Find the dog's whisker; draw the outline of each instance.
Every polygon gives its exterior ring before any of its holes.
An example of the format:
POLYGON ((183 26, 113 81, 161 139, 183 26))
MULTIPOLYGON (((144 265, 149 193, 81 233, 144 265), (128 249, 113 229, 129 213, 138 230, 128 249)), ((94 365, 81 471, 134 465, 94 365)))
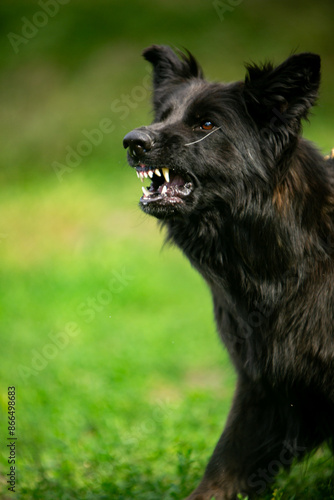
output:
POLYGON ((194 144, 200 142, 208 137, 215 132, 222 128, 222 126, 219 127, 213 130, 209 133, 200 139, 186 144, 183 145, 185 146, 189 146, 194 144))

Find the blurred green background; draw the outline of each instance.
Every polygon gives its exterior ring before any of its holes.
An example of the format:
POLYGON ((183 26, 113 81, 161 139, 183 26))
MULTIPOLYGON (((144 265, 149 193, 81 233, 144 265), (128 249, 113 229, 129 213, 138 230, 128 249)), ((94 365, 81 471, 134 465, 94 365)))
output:
MULTIPOLYGON (((137 207, 142 185, 128 167, 121 140, 127 131, 150 121, 149 65, 141 57, 141 50, 154 42, 191 50, 199 60, 208 79, 227 81, 244 78, 243 62, 272 60, 279 63, 293 52, 312 51, 322 55, 322 84, 319 103, 304 133, 326 154, 334 145, 334 86, 333 1, 195 0, 133 1, 44 0, 36 1, 1 0, 0 9, 0 211, 0 288, 1 349, 0 354, 0 456, 1 460, 0 499, 180 499, 194 488, 226 420, 235 381, 234 372, 214 330, 210 297, 205 284, 176 249, 162 248, 163 238, 154 220, 144 216, 137 207), (8 492, 7 387, 16 386, 16 493, 8 492)), ((333 498, 332 463, 326 450, 320 450, 310 459, 295 467, 289 478, 282 473, 264 498, 303 499, 333 498)))

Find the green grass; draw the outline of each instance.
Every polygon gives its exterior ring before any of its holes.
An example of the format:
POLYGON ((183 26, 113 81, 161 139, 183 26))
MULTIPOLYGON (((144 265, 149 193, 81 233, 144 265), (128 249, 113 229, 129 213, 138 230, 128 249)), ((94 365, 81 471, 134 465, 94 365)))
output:
POLYGON ((112 133, 105 135, 101 144, 93 149, 89 158, 83 157, 77 170, 84 170, 89 160, 108 177, 109 169, 119 167, 124 157, 120 144, 125 133, 134 127, 150 121, 149 107, 149 92, 141 99, 133 99, 125 118, 121 113, 111 109, 112 104, 132 94, 149 72, 149 65, 141 57, 142 49, 153 43, 164 43, 191 50, 199 60, 208 78, 212 80, 230 81, 244 79, 244 62, 272 60, 278 64, 294 51, 313 51, 322 55, 322 75, 321 98, 310 127, 305 128, 307 135, 317 142, 325 154, 333 147, 333 124, 334 108, 332 94, 334 83, 332 40, 332 0, 322 0, 322 9, 313 1, 293 2, 286 0, 274 3, 261 0, 241 3, 221 21, 212 1, 194 0, 185 7, 177 0, 154 2, 150 0, 139 2, 128 0, 125 4, 105 1, 71 0, 25 45, 15 54, 8 39, 8 33, 21 34, 24 24, 22 17, 31 21, 39 10, 34 0, 2 0, 0 7, 0 30, 3 42, 0 46, 0 107, 1 111, 0 132, 2 143, 0 150, 0 182, 53 176, 52 163, 65 161, 68 146, 75 149, 84 138, 83 131, 97 128, 102 119, 109 118, 115 127, 112 133))
MULTIPOLYGON (((195 0, 186 5, 176 0, 157 2, 151 0, 119 2, 71 0, 15 55, 7 36, 9 32, 21 33, 23 16, 31 20, 40 7, 36 1, 2 0, 0 7, 0 108, 2 114, 0 160, 0 316, 2 347, 0 351, 0 499, 86 500, 181 499, 196 486, 226 420, 235 384, 235 374, 215 331, 210 295, 204 283, 177 249, 162 247, 163 237, 154 221, 140 213, 137 207, 141 184, 127 168, 121 137, 134 127, 150 121, 149 92, 133 102, 124 118, 111 105, 143 87, 148 70, 139 53, 151 43, 165 43, 190 49, 198 57, 209 79, 226 81, 244 78, 244 61, 284 60, 291 52, 309 50, 320 53, 323 61, 321 98, 310 124, 305 126, 305 135, 316 142, 325 154, 334 146, 333 97, 332 0, 317 3, 283 0, 275 4, 261 0, 240 3, 221 21, 213 3, 195 0), (105 118, 111 120, 115 128, 59 182, 52 167, 53 162, 66 163, 67 148, 77 149, 84 137, 84 130, 96 129, 105 118), (7 491, 7 386, 16 386, 17 464, 17 493, 7 491)), ((294 468, 290 475, 281 473, 264 500, 333 499, 333 463, 326 448, 294 468)))
MULTIPOLYGON (((15 189, 3 191, 0 204, 3 237, 0 248, 3 271, 1 275, 1 321, 4 333, 0 367, 1 387, 0 398, 2 414, 6 414, 7 386, 15 386, 17 406, 17 499, 28 499, 179 499, 186 495, 197 483, 225 421, 231 401, 235 380, 235 375, 224 349, 220 347, 213 323, 209 293, 203 282, 176 249, 162 248, 162 238, 154 221, 141 215, 134 201, 140 193, 140 184, 129 171, 115 183, 106 184, 103 178, 74 175, 61 185, 56 180, 26 186, 24 193, 15 189), (69 335, 71 323, 75 323, 75 336, 69 335)), ((318 452, 309 462, 295 468, 289 477, 281 475, 273 490, 278 487, 283 499, 314 498, 332 498, 332 463, 327 452, 318 452)), ((6 448, 1 446, 1 456, 3 475, 8 469, 6 448)), ((4 417, 0 431, 2 444, 7 437, 4 417)), ((13 498, 5 495, 6 485, 2 478, 3 498, 13 498)))

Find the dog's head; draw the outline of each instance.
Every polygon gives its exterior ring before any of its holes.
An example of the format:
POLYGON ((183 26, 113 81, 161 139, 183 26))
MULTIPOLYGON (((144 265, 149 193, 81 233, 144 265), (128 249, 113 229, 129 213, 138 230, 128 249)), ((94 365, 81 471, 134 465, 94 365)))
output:
POLYGON ((230 205, 250 193, 254 184, 261 185, 264 190, 272 191, 285 170, 296 147, 301 128, 301 119, 306 117, 309 109, 315 103, 320 79, 320 57, 311 53, 295 54, 275 69, 270 63, 261 67, 253 65, 247 66, 246 80, 230 84, 210 83, 205 81, 200 67, 191 54, 180 54, 180 59, 168 46, 150 46, 142 55, 153 64, 153 90, 154 120, 151 125, 138 128, 125 135, 123 143, 128 150, 128 161, 142 181, 147 181, 151 184, 143 189, 140 205, 145 212, 162 219, 188 215, 195 210, 205 210, 218 203, 230 205))

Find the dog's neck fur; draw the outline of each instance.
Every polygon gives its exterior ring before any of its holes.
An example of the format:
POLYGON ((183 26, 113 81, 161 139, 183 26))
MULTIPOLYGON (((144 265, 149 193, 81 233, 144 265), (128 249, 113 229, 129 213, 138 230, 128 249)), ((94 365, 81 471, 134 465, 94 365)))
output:
POLYGON ((319 163, 319 152, 307 141, 299 139, 294 154, 294 165, 288 169, 286 176, 265 198, 258 198, 257 205, 253 203, 253 213, 250 221, 248 210, 246 216, 243 210, 230 209, 223 200, 216 200, 214 211, 202 205, 188 217, 180 217, 166 221, 168 232, 167 238, 181 248, 192 264, 203 276, 210 285, 224 289, 236 289, 240 293, 252 291, 262 295, 263 282, 267 287, 270 283, 278 286, 286 273, 297 272, 302 276, 304 271, 299 263, 312 260, 316 265, 325 266, 333 259, 333 242, 328 241, 328 235, 333 233, 334 193, 334 172, 330 165, 325 165, 327 172, 326 183, 322 171, 317 171, 319 163), (310 211, 309 199, 313 199, 310 211), (302 178, 307 180, 307 184, 301 182, 302 178), (217 276, 221 277, 217 283, 217 276), (290 244, 293 238, 294 245, 290 244))

